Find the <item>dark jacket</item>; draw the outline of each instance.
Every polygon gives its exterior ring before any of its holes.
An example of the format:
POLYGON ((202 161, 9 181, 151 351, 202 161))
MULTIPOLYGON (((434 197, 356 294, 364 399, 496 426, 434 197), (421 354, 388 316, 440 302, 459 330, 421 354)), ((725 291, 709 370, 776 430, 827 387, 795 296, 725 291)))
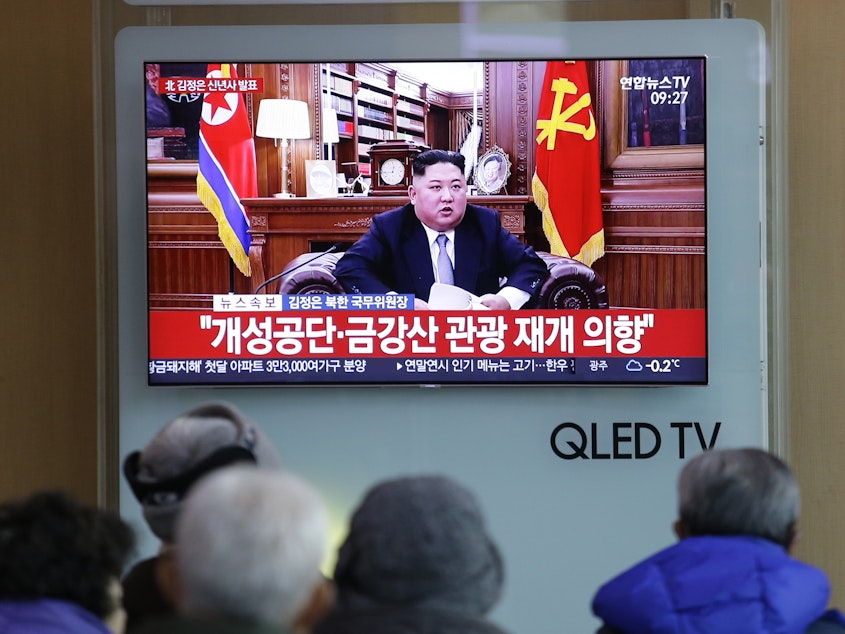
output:
POLYGON ((805 634, 840 634, 845 632, 845 616, 838 610, 830 610, 817 620, 806 630, 805 634))
POLYGON ((166 601, 159 588, 156 577, 157 556, 141 561, 134 565, 122 580, 123 590, 123 604, 127 614, 127 633, 131 634, 141 623, 152 618, 175 615, 175 609, 166 601))
MULTIPOLYGON (((425 230, 415 214, 413 205, 409 205, 376 215, 367 234, 357 241, 338 261, 334 274, 347 292, 382 294, 391 291, 403 294, 411 294, 427 302, 434 277, 430 248, 425 230)), ((488 208, 468 204, 464 217, 455 230, 454 284, 478 296, 497 292, 501 287, 500 278, 507 278, 507 285, 523 290, 533 297, 526 305, 530 307, 548 276, 548 267, 532 248, 521 243, 516 237, 501 226, 499 213, 488 208)))
POLYGON ((707 536, 687 538, 653 555, 610 581, 599 589, 593 600, 593 612, 613 630, 627 634, 666 634, 680 632, 699 632, 757 634, 801 634, 825 612, 829 596, 829 584, 824 572, 790 557, 783 547, 761 538, 746 536, 707 536))

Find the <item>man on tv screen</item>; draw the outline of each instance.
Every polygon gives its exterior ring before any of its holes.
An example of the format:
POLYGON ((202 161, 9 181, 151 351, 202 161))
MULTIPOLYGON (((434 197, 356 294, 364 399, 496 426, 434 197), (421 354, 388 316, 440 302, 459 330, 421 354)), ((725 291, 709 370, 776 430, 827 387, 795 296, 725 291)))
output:
POLYGON ((495 210, 467 203, 467 186, 464 174, 464 157, 460 153, 441 150, 430 150, 417 155, 413 164, 413 183, 409 188, 409 204, 375 216, 368 232, 352 246, 338 262, 334 274, 348 293, 380 293, 395 292, 415 295, 415 308, 428 308, 433 285, 459 287, 474 295, 473 302, 487 308, 500 310, 517 309, 534 302, 548 276, 548 267, 534 251, 501 226, 499 214, 495 210))

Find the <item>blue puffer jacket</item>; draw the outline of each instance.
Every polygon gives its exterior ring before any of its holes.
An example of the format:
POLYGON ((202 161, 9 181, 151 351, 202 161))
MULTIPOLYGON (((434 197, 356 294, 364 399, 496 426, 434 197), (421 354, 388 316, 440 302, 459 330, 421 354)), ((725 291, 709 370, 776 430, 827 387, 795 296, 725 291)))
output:
POLYGON ((602 586, 593 599, 593 612, 609 626, 626 634, 800 634, 825 612, 829 596, 829 583, 823 572, 788 556, 784 548, 765 539, 743 536, 709 536, 686 538, 646 559, 602 586))
POLYGON ((41 599, 39 600, 0 600, 0 634, 112 634, 101 619, 76 604, 59 600, 41 599))

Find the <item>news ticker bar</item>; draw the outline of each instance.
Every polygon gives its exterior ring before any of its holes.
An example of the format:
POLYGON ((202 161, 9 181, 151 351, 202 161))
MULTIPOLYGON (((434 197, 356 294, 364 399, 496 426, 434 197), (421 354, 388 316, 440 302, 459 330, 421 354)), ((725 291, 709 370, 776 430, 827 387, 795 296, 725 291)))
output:
POLYGON ((704 358, 427 358, 375 358, 268 359, 164 359, 149 361, 149 381, 151 385, 258 384, 430 384, 504 384, 705 384, 707 380, 707 362, 704 358))

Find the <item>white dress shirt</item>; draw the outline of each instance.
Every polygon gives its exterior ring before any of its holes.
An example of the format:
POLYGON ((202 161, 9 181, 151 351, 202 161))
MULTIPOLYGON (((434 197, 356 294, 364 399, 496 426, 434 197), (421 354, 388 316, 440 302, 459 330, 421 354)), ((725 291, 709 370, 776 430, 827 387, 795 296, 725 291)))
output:
MULTIPOLYGON (((455 231, 454 229, 443 232, 436 231, 423 224, 429 244, 432 267, 434 274, 435 281, 440 282, 439 278, 437 264, 437 259, 440 252, 440 248, 436 241, 438 236, 442 233, 446 235, 448 240, 446 247, 447 253, 452 263, 453 269, 455 268, 455 231)), ((499 290, 496 294, 502 297, 507 301, 512 309, 520 309, 530 298, 530 294, 520 289, 510 286, 505 286, 499 290)))

